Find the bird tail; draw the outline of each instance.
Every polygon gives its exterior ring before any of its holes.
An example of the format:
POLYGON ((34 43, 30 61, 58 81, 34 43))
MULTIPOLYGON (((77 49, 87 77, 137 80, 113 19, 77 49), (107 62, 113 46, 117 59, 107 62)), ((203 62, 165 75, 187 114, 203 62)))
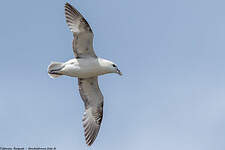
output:
POLYGON ((64 67, 63 63, 59 62, 51 62, 49 66, 48 67, 48 75, 52 78, 56 78, 62 75, 64 75, 60 73, 61 69, 64 67))

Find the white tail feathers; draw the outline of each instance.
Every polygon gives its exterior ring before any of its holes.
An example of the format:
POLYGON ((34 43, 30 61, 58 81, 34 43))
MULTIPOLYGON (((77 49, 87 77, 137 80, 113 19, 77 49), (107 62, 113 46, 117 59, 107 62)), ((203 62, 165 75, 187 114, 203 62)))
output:
POLYGON ((61 73, 60 75, 60 70, 64 67, 63 64, 64 63, 58 62, 51 62, 51 63, 48 67, 48 75, 52 78, 56 78, 62 75, 61 73))

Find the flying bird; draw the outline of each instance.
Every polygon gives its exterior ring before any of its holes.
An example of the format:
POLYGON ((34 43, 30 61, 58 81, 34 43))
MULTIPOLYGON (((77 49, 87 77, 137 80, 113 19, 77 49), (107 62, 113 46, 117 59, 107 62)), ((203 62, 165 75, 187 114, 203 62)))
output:
POLYGON ((95 140, 98 134, 102 120, 103 116, 103 96, 99 88, 98 81, 98 76, 109 73, 116 73, 122 75, 116 64, 111 61, 101 58, 97 57, 94 51, 93 46, 93 36, 94 38, 93 32, 90 26, 83 16, 71 5, 67 2, 65 5, 65 16, 67 24, 70 30, 73 34, 73 40, 72 45, 75 58, 63 63, 59 62, 52 62, 48 67, 48 73, 51 78, 56 78, 60 76, 64 75, 72 77, 78 77, 78 82, 80 95, 83 101, 85 106, 85 110, 82 121, 83 123, 85 139, 88 146, 91 146, 95 140))

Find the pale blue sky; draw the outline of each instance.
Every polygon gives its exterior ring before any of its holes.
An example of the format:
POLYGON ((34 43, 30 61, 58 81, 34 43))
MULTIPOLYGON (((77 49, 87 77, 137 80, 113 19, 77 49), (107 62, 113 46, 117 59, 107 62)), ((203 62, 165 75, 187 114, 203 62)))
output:
POLYGON ((65 23, 64 14, 64 2, 69 2, 73 5, 85 16, 95 33, 94 44, 95 50, 98 56, 109 59, 117 63, 124 76, 113 74, 102 76, 99 80, 100 87, 105 97, 103 122, 97 139, 90 149, 106 150, 138 150, 225 150, 225 144, 225 8, 225 1, 221 0, 141 0, 115 0, 111 1, 101 0, 76 0, 71 1, 61 0, 41 0, 35 1, 22 0, 18 1, 0 1, 0 16, 1 20, 0 29, 0 62, 1 66, 0 93, 0 146, 41 147, 54 146, 59 150, 69 150, 88 149, 84 141, 83 130, 81 121, 84 109, 78 90, 77 80, 69 77, 62 77, 55 80, 50 79, 47 74, 47 66, 52 61, 64 61, 73 58, 72 45, 72 34, 65 23))

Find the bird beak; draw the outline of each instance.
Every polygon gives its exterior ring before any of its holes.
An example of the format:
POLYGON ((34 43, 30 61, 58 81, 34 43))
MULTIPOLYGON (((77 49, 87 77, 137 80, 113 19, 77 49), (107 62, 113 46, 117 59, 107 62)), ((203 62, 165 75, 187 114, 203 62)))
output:
POLYGON ((118 70, 117 68, 117 72, 121 77, 122 73, 119 69, 118 70))

